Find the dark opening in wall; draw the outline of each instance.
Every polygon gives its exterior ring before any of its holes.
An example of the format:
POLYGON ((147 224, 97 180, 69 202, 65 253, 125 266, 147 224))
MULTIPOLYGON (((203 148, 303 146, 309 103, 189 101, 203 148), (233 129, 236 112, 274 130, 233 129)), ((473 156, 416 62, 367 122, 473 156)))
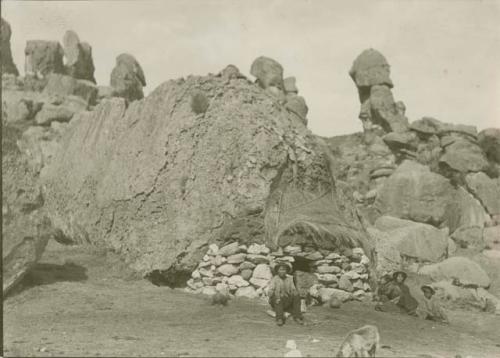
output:
POLYGON ((191 278, 191 272, 185 270, 181 270, 170 269, 166 270, 155 270, 145 276, 145 278, 152 282, 155 286, 167 286, 173 288, 186 287, 186 282, 191 278))
POLYGON ((307 259, 302 257, 295 256, 294 258, 295 260, 292 264, 292 272, 298 271, 307 272, 313 272, 312 268, 311 264, 312 266, 313 261, 307 259))

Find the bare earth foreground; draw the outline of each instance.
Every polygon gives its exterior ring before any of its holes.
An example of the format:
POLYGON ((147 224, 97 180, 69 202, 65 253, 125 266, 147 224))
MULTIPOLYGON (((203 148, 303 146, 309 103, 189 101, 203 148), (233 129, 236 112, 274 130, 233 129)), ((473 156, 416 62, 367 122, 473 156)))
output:
POLYGON ((377 356, 445 356, 500 357, 500 321, 497 316, 483 313, 459 312, 450 313, 452 325, 448 327, 403 316, 373 311, 372 304, 352 302, 336 310, 319 307, 310 308, 306 315, 306 327, 300 327, 290 320, 284 327, 277 327, 272 319, 265 314, 267 307, 264 303, 241 299, 232 300, 228 307, 211 306, 206 296, 189 294, 181 290, 155 286, 148 281, 137 279, 116 257, 96 249, 81 247, 67 247, 51 242, 36 269, 23 281, 23 286, 4 300, 4 356, 283 356, 287 350, 285 346, 287 340, 294 339, 303 356, 332 356, 348 331, 366 324, 376 324, 380 330, 382 347, 377 356))

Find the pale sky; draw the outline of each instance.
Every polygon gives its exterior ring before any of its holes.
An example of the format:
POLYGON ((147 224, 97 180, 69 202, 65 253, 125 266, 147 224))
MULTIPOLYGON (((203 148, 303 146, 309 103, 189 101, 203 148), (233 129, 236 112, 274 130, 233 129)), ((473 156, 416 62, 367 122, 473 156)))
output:
POLYGON ((228 64, 235 64, 249 78, 250 65, 255 58, 262 55, 274 58, 284 66, 285 76, 296 76, 300 94, 304 96, 309 107, 309 127, 317 135, 330 136, 361 131, 361 123, 358 119, 359 103, 356 89, 348 74, 352 62, 361 51, 371 47, 383 53, 391 66, 394 97, 406 104, 408 117, 412 121, 425 116, 432 116, 443 121, 475 125, 480 129, 500 126, 500 1, 460 0, 352 1, 308 0, 186 0, 138 1, 80 1, 42 2, 2 1, 2 15, 11 25, 13 34, 11 40, 13 55, 20 72, 24 73, 24 47, 28 39, 62 40, 65 31, 71 29, 92 46, 98 84, 107 85, 117 55, 124 52, 132 53, 143 67, 148 85, 144 91, 148 93, 164 81, 193 74, 216 73, 228 64))

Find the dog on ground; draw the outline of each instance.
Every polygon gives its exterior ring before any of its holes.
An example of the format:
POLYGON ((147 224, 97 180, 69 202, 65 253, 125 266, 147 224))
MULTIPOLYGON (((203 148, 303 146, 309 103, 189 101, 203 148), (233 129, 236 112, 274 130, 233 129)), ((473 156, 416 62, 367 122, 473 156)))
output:
POLYGON ((339 349, 335 357, 375 357, 376 352, 380 347, 380 338, 378 328, 372 325, 366 325, 358 329, 349 332, 339 349))

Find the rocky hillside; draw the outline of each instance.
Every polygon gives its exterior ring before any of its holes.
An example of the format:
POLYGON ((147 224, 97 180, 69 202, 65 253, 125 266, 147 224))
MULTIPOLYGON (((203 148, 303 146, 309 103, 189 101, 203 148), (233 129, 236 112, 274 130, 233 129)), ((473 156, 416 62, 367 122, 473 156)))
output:
POLYGON ((323 139, 307 130, 307 103, 298 93, 295 77, 285 77, 283 67, 271 58, 258 57, 249 70, 256 80, 250 80, 231 64, 219 73, 166 81, 144 99, 145 73, 132 54, 119 54, 107 87, 95 84, 92 48, 71 31, 65 33, 61 44, 56 41, 27 41, 25 75, 20 77, 10 55, 10 25, 2 19, 2 122, 6 148, 3 152, 3 235, 10 233, 8 247, 4 246, 4 271, 16 277, 38 259, 49 236, 66 243, 99 245, 119 253, 138 273, 168 282, 186 283, 211 246, 265 244, 271 251, 289 245, 312 245, 321 250, 339 251, 360 246, 369 257, 371 282, 382 272, 402 269, 433 281, 441 296, 472 303, 484 310, 500 310, 499 300, 490 293, 500 294, 500 129, 487 129, 478 133, 476 127, 445 123, 429 116, 411 122, 406 116, 404 102, 394 100, 389 64, 383 55, 370 48, 356 58, 349 73, 358 90, 363 133, 323 139), (28 257, 20 242, 35 242, 38 252, 28 257), (23 257, 21 266, 11 264, 15 257, 23 257), (26 195, 31 197, 29 205, 20 203, 26 195), (26 234, 20 228, 40 228, 26 234))

